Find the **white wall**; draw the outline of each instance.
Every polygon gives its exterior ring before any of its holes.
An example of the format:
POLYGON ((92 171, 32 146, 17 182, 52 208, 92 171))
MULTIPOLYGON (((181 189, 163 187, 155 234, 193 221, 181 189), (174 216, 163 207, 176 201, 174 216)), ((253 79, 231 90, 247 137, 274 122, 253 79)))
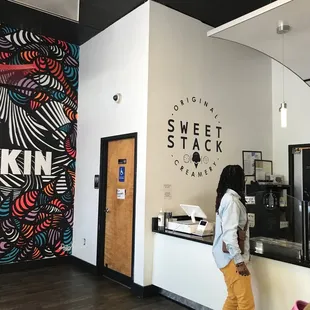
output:
MULTIPOLYGON (((272 158, 271 62, 269 58, 255 51, 237 44, 207 37, 206 32, 211 28, 196 20, 160 5, 152 1, 151 6, 150 29, 149 107, 148 119, 147 172, 148 208, 150 203, 159 211, 160 205, 164 204, 163 196, 160 192, 163 184, 168 183, 173 185, 173 199, 167 202, 167 208, 177 210, 180 202, 199 203, 210 216, 214 213, 214 195, 220 173, 223 167, 228 164, 242 164, 242 150, 262 150, 265 159, 272 158), (219 156, 218 166, 208 176, 201 178, 188 176, 181 172, 174 164, 174 158, 182 159, 184 153, 193 154, 192 148, 188 148, 183 151, 179 133, 175 132, 176 147, 172 150, 167 147, 168 125, 168 119, 175 117, 176 127, 179 120, 195 122, 200 123, 200 128, 206 124, 211 124, 212 143, 210 144, 214 149, 217 133, 214 127, 217 123, 209 110, 198 104, 187 104, 176 113, 173 109, 175 104, 179 104, 180 100, 192 96, 206 100, 218 115, 222 127, 223 153, 217 154, 213 152, 201 152, 216 161, 219 156)), ((188 136, 188 144, 193 145, 193 128, 188 136)), ((202 147, 205 140, 203 129, 199 138, 202 147)), ((194 165, 190 165, 190 171, 195 171, 194 165)))
POLYGON ((146 3, 92 39, 81 47, 80 64, 79 109, 78 135, 77 146, 78 150, 77 163, 77 177, 75 207, 73 255, 94 265, 96 264, 97 246, 98 200, 99 191, 93 188, 94 175, 99 173, 100 157, 100 138, 134 132, 138 132, 138 156, 136 202, 135 272, 133 277, 136 283, 143 284, 145 207, 146 132, 147 126, 148 51, 149 41, 149 3, 146 3), (123 98, 121 104, 115 104, 112 98, 115 93, 121 93, 123 98), (86 246, 82 246, 84 237, 86 241, 86 246))
MULTIPOLYGON (((211 220, 214 218, 215 191, 222 168, 228 164, 242 164, 242 150, 262 150, 265 159, 272 159, 271 70, 271 62, 269 58, 241 45, 207 37, 207 32, 210 28, 202 23, 152 1, 151 5, 150 28, 149 105, 148 112, 146 225, 149 225, 151 217, 157 215, 161 207, 178 212, 180 203, 199 204, 211 220), (217 123, 208 109, 198 104, 185 105, 177 112, 173 111, 174 105, 179 103, 181 99, 194 96, 207 100, 218 114, 222 125, 223 153, 218 156, 214 151, 204 154, 217 162, 217 167, 207 176, 200 178, 188 176, 174 165, 174 159, 182 160, 184 153, 192 154, 192 149, 183 150, 178 133, 178 143, 173 150, 167 148, 168 120, 174 113, 175 120, 188 120, 203 125, 210 124, 214 127, 217 123), (172 200, 163 200, 163 184, 172 184, 172 200)), ((152 233, 146 229, 146 260, 152 262, 152 233)), ((211 130, 213 147, 217 132, 211 130)), ((187 168, 195 171, 194 164, 189 164, 187 168)), ((146 276, 150 274, 152 266, 150 263, 146 276)), ((193 128, 188 138, 193 139, 193 128)), ((204 142, 204 137, 199 135, 200 142, 204 142)))
MULTIPOLYGON (((92 264, 96 265, 97 247, 98 200, 98 190, 93 189, 93 176, 99 172, 100 138, 131 132, 138 132, 138 161, 135 252, 135 266, 134 281, 144 286, 152 283, 153 236, 150 229, 152 216, 156 216, 160 207, 178 212, 180 203, 199 204, 212 220, 214 216, 215 191, 221 169, 228 164, 241 164, 241 150, 262 150, 266 159, 272 158, 271 71, 270 59, 256 52, 239 45, 206 37, 210 28, 196 20, 153 2, 148 2, 119 21, 81 47, 77 175, 77 188, 76 192, 73 255, 92 264), (173 114, 176 122, 182 120, 199 123, 201 127, 207 124, 212 126, 212 145, 214 149, 217 132, 215 127, 220 119, 222 128, 222 145, 223 153, 218 156, 214 151, 202 154, 217 162, 217 166, 208 176, 192 178, 179 170, 174 164, 175 158, 182 159, 185 152, 191 154, 192 150, 183 150, 179 139, 173 150, 167 148, 168 120, 173 114), (193 96, 208 101, 210 106, 219 116, 215 119, 210 110, 201 106, 183 105, 176 115, 172 108, 182 100, 193 96), (164 184, 172 184, 172 200, 164 200, 162 188, 164 184), (113 94, 121 92, 124 99, 119 106, 112 101, 113 94), (85 237, 86 245, 82 245, 85 237)), ((195 170, 192 163, 186 169, 195 170)), ((199 137, 199 142, 203 143, 202 133, 199 137)), ((189 134, 188 139, 194 138, 189 134)))
POLYGON ((283 102, 283 74, 282 67, 277 61, 272 61, 272 93, 273 115, 273 147, 274 173, 279 174, 284 174, 287 180, 288 176, 288 145, 297 144, 309 144, 310 142, 309 124, 310 108, 310 87, 291 71, 285 68, 285 77, 284 81, 285 89, 284 96, 288 106, 288 124, 287 128, 281 128, 279 108, 281 103, 283 102))

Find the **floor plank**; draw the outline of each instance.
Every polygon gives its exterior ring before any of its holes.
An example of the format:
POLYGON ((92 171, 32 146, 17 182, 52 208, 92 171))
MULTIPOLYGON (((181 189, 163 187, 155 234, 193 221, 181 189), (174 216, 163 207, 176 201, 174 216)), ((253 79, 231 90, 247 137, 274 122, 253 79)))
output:
POLYGON ((160 296, 153 298, 139 299, 132 295, 130 290, 103 277, 97 277, 82 271, 73 266, 67 265, 61 265, 63 266, 51 267, 23 272, 6 274, 0 275, 0 310, 14 310, 19 309, 28 310, 39 310, 43 309, 54 310, 98 310, 102 309, 109 310, 158 310, 163 309, 180 310, 184 308, 160 296))

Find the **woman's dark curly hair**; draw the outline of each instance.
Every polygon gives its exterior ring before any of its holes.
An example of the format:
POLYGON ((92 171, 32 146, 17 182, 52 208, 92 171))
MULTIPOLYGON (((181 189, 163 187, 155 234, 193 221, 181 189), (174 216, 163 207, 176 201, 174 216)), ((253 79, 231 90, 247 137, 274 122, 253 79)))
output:
POLYGON ((218 213, 221 201, 227 190, 228 189, 234 190, 241 198, 241 202, 245 205, 245 177, 243 169, 238 165, 229 165, 224 168, 221 174, 217 190, 216 205, 216 212, 218 213))

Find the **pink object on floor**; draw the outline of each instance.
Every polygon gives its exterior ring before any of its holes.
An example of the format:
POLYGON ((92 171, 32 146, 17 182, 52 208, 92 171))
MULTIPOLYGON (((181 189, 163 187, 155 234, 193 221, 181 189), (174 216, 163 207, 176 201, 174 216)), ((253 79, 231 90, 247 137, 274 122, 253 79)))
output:
POLYGON ((301 301, 297 301, 292 309, 293 310, 304 310, 308 304, 307 302, 301 301))

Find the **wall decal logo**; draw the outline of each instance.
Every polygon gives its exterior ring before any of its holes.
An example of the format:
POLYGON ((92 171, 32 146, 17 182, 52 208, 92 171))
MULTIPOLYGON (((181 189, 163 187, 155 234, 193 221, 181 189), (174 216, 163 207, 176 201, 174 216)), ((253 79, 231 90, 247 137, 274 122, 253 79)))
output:
POLYGON ((167 146, 171 151, 171 155, 174 165, 183 173, 191 177, 200 178, 208 175, 213 171, 217 164, 223 151, 222 133, 223 129, 220 118, 215 109, 206 101, 201 98, 192 97, 188 97, 179 101, 179 104, 175 104, 173 108, 173 112, 167 123, 168 127, 167 146), (206 119, 202 123, 201 119, 206 119))

